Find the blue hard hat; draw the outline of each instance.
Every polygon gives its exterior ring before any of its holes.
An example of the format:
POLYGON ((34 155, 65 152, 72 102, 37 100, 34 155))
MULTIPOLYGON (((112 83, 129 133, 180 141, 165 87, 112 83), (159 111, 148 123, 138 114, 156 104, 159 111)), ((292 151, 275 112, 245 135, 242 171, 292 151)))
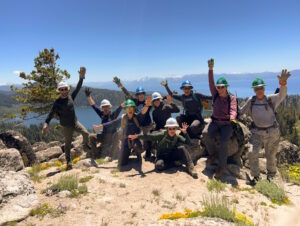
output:
POLYGON ((141 93, 145 94, 145 91, 143 87, 142 86, 138 86, 136 89, 136 95, 141 94, 141 93))
POLYGON ((185 87, 191 87, 189 88, 193 89, 193 87, 190 81, 188 80, 186 80, 182 82, 180 89, 183 89, 185 87))

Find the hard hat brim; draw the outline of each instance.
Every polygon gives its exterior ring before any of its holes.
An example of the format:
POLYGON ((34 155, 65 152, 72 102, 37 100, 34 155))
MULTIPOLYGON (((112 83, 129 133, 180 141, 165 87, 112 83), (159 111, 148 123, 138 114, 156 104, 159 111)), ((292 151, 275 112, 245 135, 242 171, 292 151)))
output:
POLYGON ((183 89, 185 87, 191 87, 189 88, 193 89, 193 86, 191 85, 183 85, 185 86, 181 86, 180 89, 183 89))
POLYGON ((69 91, 70 90, 70 86, 69 85, 65 85, 63 86, 62 86, 56 89, 57 92, 60 92, 60 90, 58 89, 65 88, 67 87, 69 91))

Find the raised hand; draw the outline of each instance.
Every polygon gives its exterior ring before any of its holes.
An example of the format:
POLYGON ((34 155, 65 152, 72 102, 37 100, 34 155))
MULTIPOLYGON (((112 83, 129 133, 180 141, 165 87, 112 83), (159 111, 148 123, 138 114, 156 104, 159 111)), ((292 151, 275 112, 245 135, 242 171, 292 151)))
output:
POLYGON ((85 93, 88 98, 91 94, 93 92, 89 89, 91 88, 86 87, 88 88, 85 88, 85 93))
POLYGON ((93 128, 95 132, 99 131, 99 130, 103 129, 103 125, 101 124, 99 125, 93 125, 93 128))
POLYGON ((160 84, 163 86, 167 86, 168 84, 167 80, 162 80, 160 84))
POLYGON ((49 128, 47 123, 44 123, 42 130, 42 134, 45 135, 48 133, 49 128))
POLYGON ((113 79, 113 82, 119 87, 121 87, 122 86, 121 81, 116 75, 113 79))
POLYGON ((277 76, 279 80, 279 81, 284 83, 287 82, 288 79, 291 75, 289 71, 286 70, 288 69, 283 69, 281 73, 282 74, 277 76))
POLYGON ((79 71, 78 71, 80 79, 85 79, 86 69, 85 67, 80 67, 79 71))
POLYGON ((137 139, 138 137, 138 135, 136 134, 132 135, 128 135, 128 139, 133 140, 137 139))
POLYGON ((208 65, 209 69, 213 69, 214 67, 214 59, 210 58, 212 59, 208 60, 208 65))
POLYGON ((145 105, 148 107, 150 107, 152 104, 152 99, 149 95, 146 99, 145 105))
POLYGON ((182 128, 180 129, 182 133, 183 132, 185 135, 187 132, 187 128, 190 126, 188 124, 184 122, 183 124, 182 122, 182 128))
POLYGON ((171 104, 172 102, 172 96, 168 94, 167 96, 166 94, 166 100, 167 104, 171 104))
POLYGON ((125 108, 125 102, 122 102, 121 105, 122 108, 125 108))

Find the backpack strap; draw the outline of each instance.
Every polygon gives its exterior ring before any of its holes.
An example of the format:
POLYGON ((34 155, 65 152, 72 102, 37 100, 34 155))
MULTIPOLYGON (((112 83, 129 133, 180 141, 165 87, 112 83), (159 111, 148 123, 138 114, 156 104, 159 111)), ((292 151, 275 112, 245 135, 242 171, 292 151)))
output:
POLYGON ((203 110, 203 106, 201 102, 198 98, 194 92, 192 94, 193 99, 197 102, 198 102, 199 107, 200 109, 201 114, 203 110))

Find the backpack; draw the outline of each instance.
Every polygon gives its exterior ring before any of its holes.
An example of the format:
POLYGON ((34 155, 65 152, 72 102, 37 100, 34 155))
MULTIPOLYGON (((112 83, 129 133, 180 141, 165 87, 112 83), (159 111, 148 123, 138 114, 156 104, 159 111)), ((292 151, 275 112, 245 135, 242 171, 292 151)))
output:
POLYGON ((267 104, 255 104, 255 102, 257 98, 256 96, 252 96, 251 100, 251 104, 250 109, 252 115, 252 111, 253 105, 265 105, 266 111, 268 108, 269 107, 270 107, 274 113, 275 115, 275 119, 276 117, 277 122, 279 122, 278 119, 278 114, 275 108, 275 107, 272 102, 271 98, 269 98, 266 96, 263 97, 266 98, 267 102, 267 104))

